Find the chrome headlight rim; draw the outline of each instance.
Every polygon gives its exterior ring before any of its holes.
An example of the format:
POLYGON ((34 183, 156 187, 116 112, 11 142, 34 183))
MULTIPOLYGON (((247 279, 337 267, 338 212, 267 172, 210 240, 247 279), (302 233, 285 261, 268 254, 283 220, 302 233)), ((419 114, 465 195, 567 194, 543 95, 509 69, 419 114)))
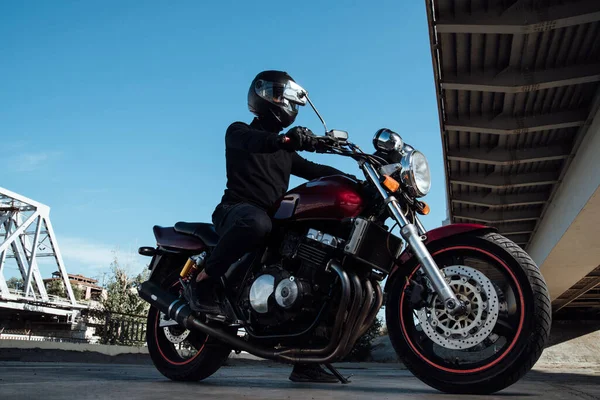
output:
POLYGON ((401 160, 400 181, 411 196, 417 198, 426 196, 429 192, 431 187, 431 177, 427 159, 423 153, 417 150, 412 149, 407 149, 406 153, 401 160), (420 154, 426 163, 429 173, 429 186, 427 191, 422 191, 417 185, 414 165, 415 155, 420 154))

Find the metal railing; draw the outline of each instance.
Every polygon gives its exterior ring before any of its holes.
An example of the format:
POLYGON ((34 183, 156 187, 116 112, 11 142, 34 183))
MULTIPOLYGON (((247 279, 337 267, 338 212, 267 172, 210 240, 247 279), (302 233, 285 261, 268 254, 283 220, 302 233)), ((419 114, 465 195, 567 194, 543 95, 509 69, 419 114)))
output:
MULTIPOLYGON (((34 295, 38 297, 31 296, 27 296, 24 290, 9 287, 9 294, 15 296, 19 299, 26 300, 34 300, 39 302, 43 302, 42 301, 38 294, 34 295)), ((70 307, 72 304, 67 298, 51 294, 48 294, 48 303, 53 305, 70 307)), ((77 300, 77 304, 82 305, 87 305, 91 304, 91 300, 77 300)))
POLYGON ((145 345, 146 337, 146 316, 108 312, 101 312, 87 318, 86 328, 96 328, 92 338, 80 338, 74 337, 77 331, 53 332, 34 331, 23 329, 3 329, 0 325, 0 340, 50 341, 55 342, 80 343, 94 343, 114 345, 137 346, 141 346, 145 345))
POLYGON ((146 317, 137 315, 125 314, 106 312, 104 315, 104 324, 100 326, 96 325, 96 335, 100 337, 100 342, 104 344, 121 345, 143 345, 146 341, 146 317))
POLYGON ((66 337, 52 335, 48 336, 44 335, 22 334, 8 333, 0 333, 0 340, 18 340, 25 341, 48 342, 75 343, 83 344, 94 343, 94 341, 89 339, 76 338, 72 337, 66 337))

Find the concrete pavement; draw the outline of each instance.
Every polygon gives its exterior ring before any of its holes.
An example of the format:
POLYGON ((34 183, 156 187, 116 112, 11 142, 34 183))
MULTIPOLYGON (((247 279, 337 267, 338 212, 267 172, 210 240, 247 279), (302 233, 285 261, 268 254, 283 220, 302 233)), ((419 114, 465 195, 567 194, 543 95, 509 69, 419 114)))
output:
MULTIPOLYGON (((341 366, 344 375, 354 374, 350 385, 333 384, 294 384, 287 379, 290 370, 288 366, 266 363, 243 362, 224 367, 209 379, 198 383, 180 383, 167 380, 149 365, 0 362, 0 398, 13 400, 96 399, 296 399, 381 399, 456 399, 465 397, 442 394, 420 382, 407 371, 394 364, 368 364, 341 366)), ((519 383, 493 396, 469 396, 470 399, 484 398, 489 399, 513 398, 522 399, 600 399, 600 369, 593 367, 574 369, 551 367, 538 367, 519 383)))

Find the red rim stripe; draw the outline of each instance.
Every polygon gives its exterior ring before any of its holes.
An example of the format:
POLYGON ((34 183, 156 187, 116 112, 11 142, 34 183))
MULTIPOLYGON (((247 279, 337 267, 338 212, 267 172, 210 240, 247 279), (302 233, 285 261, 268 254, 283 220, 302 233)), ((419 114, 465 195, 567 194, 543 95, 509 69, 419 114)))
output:
MULTIPOLYGON (((519 337, 523 327, 524 321, 524 314, 525 304, 523 294, 519 283, 514 274, 504 262, 494 255, 484 250, 469 246, 456 246, 440 250, 431 256, 435 256, 441 253, 453 250, 472 250, 481 252, 492 258, 505 268, 515 283, 519 296, 521 307, 521 314, 517 332, 512 342, 502 355, 488 364, 477 368, 466 370, 450 369, 436 364, 422 355, 414 345, 407 333, 403 316, 403 306, 405 294, 405 290, 408 285, 407 281, 403 288, 400 300, 400 308, 399 312, 402 331, 409 345, 415 354, 432 366, 436 368, 447 372, 454 373, 463 374, 479 372, 491 368, 507 356, 514 347, 519 337)), ((409 277, 408 280, 412 279, 413 276, 420 267, 419 263, 409 277)))
MULTIPOLYGON (((203 350, 205 346, 208 339, 208 334, 206 337, 201 347, 198 351, 196 355, 189 359, 182 362, 177 362, 173 361, 166 357, 162 350, 158 340, 159 331, 158 330, 159 326, 158 326, 160 318, 160 311, 156 310, 155 336, 156 345, 163 359, 173 365, 184 365, 189 363, 198 357, 203 350)), ((176 281, 170 288, 170 289, 178 285, 180 283, 176 281)))
POLYGON ((166 357, 162 350, 158 340, 159 330, 159 325, 158 327, 160 317, 159 316, 159 312, 157 309, 156 313, 155 334, 155 339, 157 347, 163 359, 173 365, 184 365, 189 363, 195 359, 200 355, 204 348, 208 339, 208 334, 206 337, 201 347, 195 355, 191 358, 182 362, 177 362, 173 361, 166 357))

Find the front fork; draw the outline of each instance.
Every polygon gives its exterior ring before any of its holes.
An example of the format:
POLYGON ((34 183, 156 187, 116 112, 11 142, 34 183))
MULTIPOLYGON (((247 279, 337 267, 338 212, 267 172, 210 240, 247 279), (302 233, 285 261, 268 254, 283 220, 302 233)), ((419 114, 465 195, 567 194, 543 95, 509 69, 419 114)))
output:
POLYGON ((399 224, 401 235, 421 264, 435 291, 442 300, 445 307, 449 314, 454 315, 462 313, 465 308, 445 279, 424 243, 422 237, 424 237, 425 230, 421 223, 417 219, 417 225, 410 223, 400 208, 396 198, 389 195, 387 191, 380 182, 378 174, 369 163, 363 163, 361 167, 367 177, 376 187, 384 199, 386 206, 394 219, 399 224))

